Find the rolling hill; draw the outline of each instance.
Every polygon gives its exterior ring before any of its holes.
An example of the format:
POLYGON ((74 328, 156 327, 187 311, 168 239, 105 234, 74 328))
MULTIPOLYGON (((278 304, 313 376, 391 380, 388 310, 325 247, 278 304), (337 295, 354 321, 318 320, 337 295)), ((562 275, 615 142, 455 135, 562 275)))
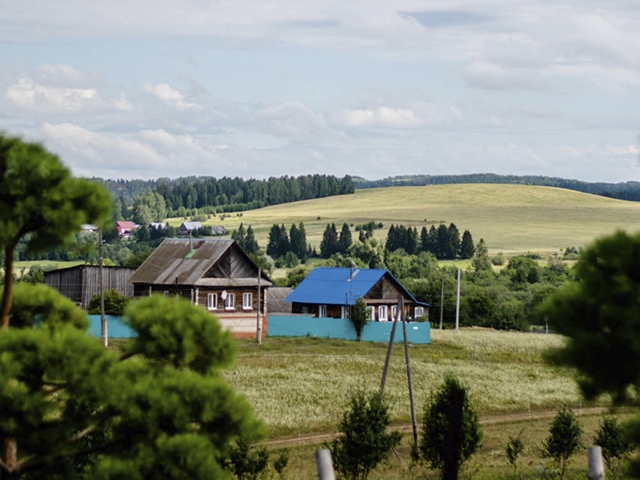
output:
MULTIPOLYGON (((345 221, 353 226, 372 221, 384 223, 384 229, 376 231, 376 238, 384 239, 391 223, 417 227, 455 223, 461 232, 468 228, 476 241, 484 237, 491 252, 515 253, 520 252, 553 252, 571 246, 578 247, 587 245, 596 238, 619 229, 635 232, 640 226, 640 204, 557 188, 536 186, 485 184, 458 184, 414 187, 397 187, 357 190, 355 194, 304 201, 268 207, 232 215, 221 221, 220 217, 211 218, 206 224, 223 224, 230 232, 242 222, 246 226, 251 225, 261 246, 266 246, 269 229, 274 223, 283 224, 289 229, 292 223, 304 222, 308 241, 314 246, 318 246, 327 223, 335 222, 338 227, 345 221)), ((174 219, 172 223, 179 223, 180 219, 174 219)))

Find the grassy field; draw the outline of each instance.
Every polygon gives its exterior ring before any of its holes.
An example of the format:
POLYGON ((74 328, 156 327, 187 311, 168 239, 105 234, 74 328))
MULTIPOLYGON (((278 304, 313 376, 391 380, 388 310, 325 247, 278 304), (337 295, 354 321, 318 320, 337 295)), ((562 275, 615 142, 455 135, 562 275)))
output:
POLYGON ((338 226, 345 222, 355 225, 373 220, 384 224, 385 229, 376 231, 376 237, 386 238, 386 230, 391 223, 422 227, 443 222, 456 224, 461 232, 468 228, 476 239, 485 238, 491 253, 503 252, 508 253, 532 251, 551 252, 571 246, 585 246, 595 238, 619 229, 637 231, 640 226, 640 203, 617 200, 558 188, 519 185, 464 184, 418 187, 399 187, 359 190, 352 195, 325 198, 274 206, 232 215, 221 222, 219 216, 205 223, 222 224, 230 231, 241 223, 252 226, 261 245, 266 245, 269 229, 273 223, 285 224, 288 229, 292 223, 304 222, 308 239, 313 245, 318 246, 327 223, 335 222, 338 226))
MULTIPOLYGON (((387 348, 385 344, 306 338, 299 339, 269 338, 261 345, 242 341, 236 366, 224 375, 246 397, 266 424, 272 438, 333 431, 351 392, 358 389, 377 390, 379 386, 387 348)), ((474 404, 483 414, 526 412, 557 408, 566 403, 578 407, 583 405, 570 371, 544 365, 541 352, 550 347, 561 345, 564 340, 560 336, 472 329, 456 331, 433 329, 431 346, 412 345, 410 350, 412 374, 417 408, 420 413, 430 394, 442 383, 445 373, 453 372, 469 385, 474 404)), ((410 422, 410 408, 403 349, 396 344, 384 393, 391 404, 392 421, 397 424, 410 422)))
MULTIPOLYGON (((504 332, 473 328, 459 330, 432 330, 432 345, 409 347, 418 421, 420 426, 423 409, 431 393, 441 386, 445 372, 454 372, 469 386, 473 405, 479 410, 484 432, 481 452, 472 459, 463 478, 508 478, 512 471, 505 454, 506 441, 522 432, 526 449, 519 467, 527 478, 533 478, 545 462, 541 457, 542 443, 548 435, 552 415, 565 403, 578 412, 596 406, 608 406, 608 399, 603 398, 597 403, 585 404, 581 399, 570 371, 547 366, 542 360, 542 353, 549 348, 563 345, 564 339, 556 335, 504 332)), ((306 437, 311 434, 333 434, 350 394, 357 389, 378 390, 387 347, 383 344, 350 342, 325 339, 303 338, 299 339, 267 338, 261 346, 249 341, 241 341, 236 366, 224 375, 235 388, 246 396, 266 425, 271 439, 287 439, 291 456, 287 478, 315 478, 314 452, 321 444, 309 444, 306 437)), ((410 409, 403 348, 395 344, 385 395, 391 405, 392 423, 396 426, 405 425, 404 442, 386 466, 379 467, 370 479, 418 479, 437 478, 437 474, 423 466, 412 465, 409 454, 411 434, 406 428, 410 421, 410 409)), ((583 443, 590 446, 601 416, 592 413, 579 417, 585 431, 583 443)), ((584 478, 586 469, 586 453, 582 452, 574 461, 572 476, 584 478)), ((270 444, 273 457, 277 456, 281 444, 270 444)))

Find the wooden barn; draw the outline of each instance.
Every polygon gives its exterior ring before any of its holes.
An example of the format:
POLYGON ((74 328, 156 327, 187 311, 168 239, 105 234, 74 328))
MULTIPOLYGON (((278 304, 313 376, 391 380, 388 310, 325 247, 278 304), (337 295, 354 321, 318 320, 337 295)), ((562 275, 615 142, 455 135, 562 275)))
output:
MULTIPOLYGON (((84 309, 86 309, 92 297, 100 292, 100 267, 89 265, 79 265, 77 266, 45 272, 45 284, 57 290, 63 295, 69 298, 84 309)), ((103 266, 103 286, 104 290, 114 289, 132 298, 134 294, 133 284, 129 281, 135 269, 121 267, 103 266)))
POLYGON ((399 300, 403 296, 406 319, 411 320, 424 316, 428 320, 428 313, 429 304, 417 301, 389 271, 378 269, 366 269, 323 267, 312 270, 293 292, 287 296, 286 301, 292 303, 292 314, 307 314, 322 318, 349 318, 351 308, 359 298, 366 303, 370 319, 376 321, 392 321, 396 314, 399 300))
POLYGON ((267 335, 267 316, 266 293, 272 282, 264 272, 259 272, 259 268, 234 240, 224 239, 190 239, 174 238, 164 240, 160 245, 135 272, 131 279, 134 286, 134 295, 138 297, 157 293, 165 295, 179 295, 206 309, 216 316, 223 327, 230 330, 236 337, 255 338, 259 320, 262 324, 262 334, 267 335))

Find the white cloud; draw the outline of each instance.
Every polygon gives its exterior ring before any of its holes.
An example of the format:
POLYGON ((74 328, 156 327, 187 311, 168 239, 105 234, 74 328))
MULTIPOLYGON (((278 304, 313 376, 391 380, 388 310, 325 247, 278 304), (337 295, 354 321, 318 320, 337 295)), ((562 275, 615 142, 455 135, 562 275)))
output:
POLYGON ((6 92, 6 97, 17 106, 23 108, 31 110, 38 110, 42 109, 70 113, 79 111, 88 105, 92 103, 100 102, 101 100, 97 90, 92 88, 53 88, 37 84, 31 79, 22 77, 18 82, 10 86, 6 92))
POLYGON ((194 103, 185 101, 184 96, 178 91, 172 88, 167 84, 163 84, 153 85, 149 83, 145 83, 144 88, 145 91, 153 95, 164 103, 180 110, 195 109, 201 109, 202 107, 194 103))
POLYGON ((421 122, 412 110, 402 108, 380 107, 376 109, 345 109, 343 112, 343 121, 347 126, 356 128, 371 127, 406 128, 416 126, 421 122))

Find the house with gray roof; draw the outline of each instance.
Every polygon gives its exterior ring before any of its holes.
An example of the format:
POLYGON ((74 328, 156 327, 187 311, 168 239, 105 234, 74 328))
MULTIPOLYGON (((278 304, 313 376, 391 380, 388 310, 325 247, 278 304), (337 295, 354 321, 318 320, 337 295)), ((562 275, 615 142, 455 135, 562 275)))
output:
POLYGON ((164 240, 131 277, 135 296, 139 297, 154 294, 183 296, 216 316, 224 328, 230 329, 236 337, 256 338, 258 317, 262 323, 263 336, 267 331, 267 316, 266 293, 273 281, 259 268, 235 241, 230 239, 197 239, 173 238, 164 240))

